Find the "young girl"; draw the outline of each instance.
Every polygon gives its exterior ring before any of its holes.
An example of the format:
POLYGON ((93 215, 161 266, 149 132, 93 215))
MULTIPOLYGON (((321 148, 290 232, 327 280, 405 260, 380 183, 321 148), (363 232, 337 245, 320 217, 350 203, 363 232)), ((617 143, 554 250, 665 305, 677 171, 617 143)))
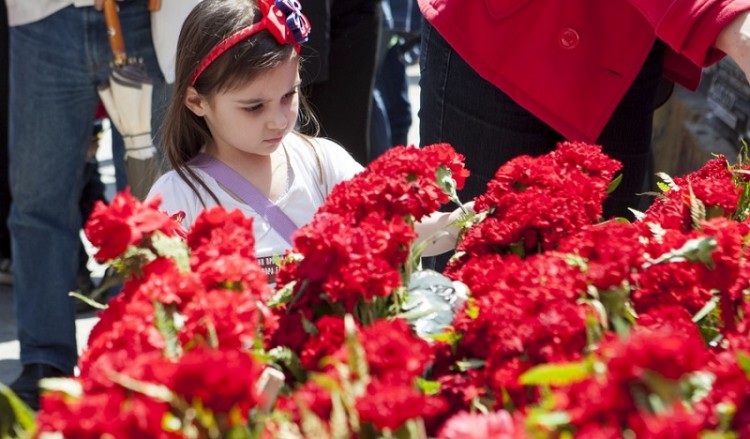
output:
MULTIPOLYGON (((189 228, 202 209, 220 205, 229 210, 239 209, 246 215, 253 217, 256 252, 267 271, 271 271, 273 255, 282 255, 291 246, 289 236, 294 229, 309 222, 335 184, 356 174, 363 168, 340 146, 326 139, 306 137, 294 131, 299 111, 299 45, 306 40, 309 27, 295 0, 218 0, 204 0, 192 10, 181 29, 176 56, 176 76, 171 105, 166 115, 162 133, 168 159, 174 170, 163 175, 153 186, 148 196, 163 195, 162 209, 171 214, 183 213, 183 225, 189 228)), ((440 213, 418 227, 419 234, 428 236, 451 221, 451 215, 440 213)), ((451 249, 456 239, 433 246, 432 254, 451 249)))

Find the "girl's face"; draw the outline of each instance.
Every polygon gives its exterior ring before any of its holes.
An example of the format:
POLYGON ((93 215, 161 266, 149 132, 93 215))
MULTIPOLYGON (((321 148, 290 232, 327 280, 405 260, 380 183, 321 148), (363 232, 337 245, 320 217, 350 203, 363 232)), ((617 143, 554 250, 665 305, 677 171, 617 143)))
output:
POLYGON ((197 94, 194 89, 188 91, 186 105, 196 114, 204 118, 213 138, 213 144, 208 146, 209 151, 220 157, 229 157, 247 154, 267 156, 277 150, 282 140, 295 126, 297 120, 299 105, 298 89, 300 84, 299 69, 299 58, 295 57, 262 74, 244 85, 228 91, 218 93, 208 99, 197 94))

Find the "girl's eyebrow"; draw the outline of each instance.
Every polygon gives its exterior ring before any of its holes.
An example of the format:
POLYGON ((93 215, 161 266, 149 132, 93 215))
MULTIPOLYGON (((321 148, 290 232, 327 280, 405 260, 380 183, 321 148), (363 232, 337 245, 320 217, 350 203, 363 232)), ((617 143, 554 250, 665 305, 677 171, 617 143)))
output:
MULTIPOLYGON (((237 103, 245 105, 250 105, 264 103, 270 100, 266 99, 260 98, 249 98, 247 99, 240 99, 236 100, 237 103)), ((289 89, 289 93, 301 86, 301 79, 300 81, 296 81, 294 85, 289 89)))
POLYGON ((266 99, 254 98, 251 98, 247 99, 239 99, 235 101, 240 104, 244 104, 248 105, 255 104, 263 103, 269 101, 266 99))

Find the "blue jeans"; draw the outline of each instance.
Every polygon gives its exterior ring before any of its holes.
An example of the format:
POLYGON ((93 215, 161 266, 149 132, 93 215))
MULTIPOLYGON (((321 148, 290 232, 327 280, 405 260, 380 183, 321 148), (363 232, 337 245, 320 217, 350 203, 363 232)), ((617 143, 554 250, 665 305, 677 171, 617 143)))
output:
POLYGON ((408 133, 412 123, 411 104, 408 93, 409 87, 405 61, 401 59, 402 53, 409 44, 403 37, 418 38, 423 20, 417 4, 416 0, 389 0, 381 3, 384 18, 379 50, 370 127, 371 160, 377 157, 393 146, 398 145, 407 145, 408 133), (391 46, 391 39, 398 36, 400 41, 391 46))
MULTIPOLYGON (((82 225, 79 203, 84 183, 84 162, 98 100, 97 85, 107 81, 112 58, 103 15, 92 7, 78 8, 69 6, 37 22, 10 28, 10 99, 9 142, 10 180, 13 203, 8 223, 11 233, 14 270, 14 295, 22 364, 41 363, 50 365, 71 374, 77 361, 74 302, 67 293, 75 289, 79 250, 79 231, 82 225)), ((121 24, 128 55, 143 58, 154 84, 152 122, 154 130, 167 98, 163 78, 158 66, 151 37, 150 17, 145 0, 119 3, 121 24)))
MULTIPOLYGON (((425 145, 441 142, 451 143, 457 151, 465 156, 466 165, 471 174, 460 197, 464 203, 483 193, 499 166, 513 158, 525 154, 536 156, 549 152, 563 139, 560 134, 516 103, 502 91, 482 78, 461 58, 429 23, 424 23, 421 44, 420 144, 425 145)), ((604 216, 630 216, 628 207, 643 209, 650 200, 638 195, 648 188, 651 171, 651 133, 656 91, 661 79, 664 47, 662 42, 657 42, 635 81, 616 109, 597 141, 607 154, 623 163, 623 179, 619 187, 605 203, 604 216)))
POLYGON ((408 78, 406 72, 406 67, 398 57, 399 48, 397 45, 388 49, 377 73, 373 97, 373 106, 371 118, 371 160, 382 154, 388 149, 396 145, 406 145, 408 141, 408 133, 412 123, 411 104, 408 93, 408 78))

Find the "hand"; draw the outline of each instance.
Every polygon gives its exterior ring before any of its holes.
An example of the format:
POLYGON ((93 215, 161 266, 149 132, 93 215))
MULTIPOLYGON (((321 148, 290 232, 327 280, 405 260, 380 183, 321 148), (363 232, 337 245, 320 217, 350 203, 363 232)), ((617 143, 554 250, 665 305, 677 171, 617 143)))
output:
POLYGON ((750 11, 745 11, 739 15, 723 29, 719 34, 716 41, 715 46, 732 58, 743 71, 750 82, 750 11))

